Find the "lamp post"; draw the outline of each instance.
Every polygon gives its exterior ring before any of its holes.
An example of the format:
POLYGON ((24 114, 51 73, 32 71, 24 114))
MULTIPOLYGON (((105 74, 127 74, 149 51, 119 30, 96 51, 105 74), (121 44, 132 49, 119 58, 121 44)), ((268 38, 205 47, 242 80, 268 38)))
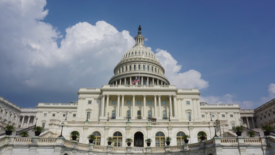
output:
POLYGON ((107 117, 107 121, 109 121, 109 111, 107 114, 108 116, 107 117))
POLYGON ((127 115, 128 121, 129 123, 129 117, 130 119, 129 113, 127 115))
POLYGON ((216 123, 214 121, 213 125, 215 130, 215 136, 213 137, 218 137, 216 133, 216 123))
POLYGON ((212 113, 210 111, 210 117, 212 122, 212 113))
POLYGON ((169 121, 171 121, 170 118, 171 115, 169 111, 169 121))
POLYGON ((61 135, 58 137, 63 138, 62 132, 63 130, 64 122, 62 122, 61 125, 62 129, 61 127, 61 135))
POLYGON ((38 118, 36 116, 35 127, 36 127, 37 122, 38 118))

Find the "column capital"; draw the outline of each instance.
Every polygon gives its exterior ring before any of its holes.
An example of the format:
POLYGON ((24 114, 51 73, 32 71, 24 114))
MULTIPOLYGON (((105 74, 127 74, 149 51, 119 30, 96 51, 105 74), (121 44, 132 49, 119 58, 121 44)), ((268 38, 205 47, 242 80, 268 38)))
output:
POLYGON ((131 95, 134 97, 135 97, 135 95, 131 95))
POLYGON ((159 97, 161 97, 161 95, 156 95, 159 97))
POLYGON ((143 95, 143 97, 146 97, 146 95, 143 95))
POLYGON ((107 95, 103 94, 101 96, 102 98, 106 96, 107 95))
POLYGON ((121 97, 124 97, 124 95, 121 95, 121 97))
POLYGON ((177 97, 177 95, 172 95, 173 97, 177 97))
POLYGON ((117 95, 117 97, 120 97, 122 95, 117 95))

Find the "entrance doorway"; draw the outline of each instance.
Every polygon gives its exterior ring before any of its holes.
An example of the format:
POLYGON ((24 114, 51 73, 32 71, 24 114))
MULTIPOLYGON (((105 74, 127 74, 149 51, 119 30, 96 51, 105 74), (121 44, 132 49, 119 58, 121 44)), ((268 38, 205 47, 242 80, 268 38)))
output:
POLYGON ((136 132, 134 136, 134 146, 137 147, 143 147, 144 145, 144 137, 142 133, 140 132, 136 132))

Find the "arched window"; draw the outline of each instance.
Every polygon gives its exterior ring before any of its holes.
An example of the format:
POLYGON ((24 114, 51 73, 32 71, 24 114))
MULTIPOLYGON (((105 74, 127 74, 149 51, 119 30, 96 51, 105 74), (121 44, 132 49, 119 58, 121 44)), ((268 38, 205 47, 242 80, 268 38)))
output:
MULTIPOLYGON (((79 141, 79 135, 80 135, 78 131, 73 131, 70 133, 75 132, 77 132, 78 133, 76 141, 79 141)), ((70 134, 70 140, 72 140, 72 134, 70 134)))
POLYGON ((156 147, 164 147, 165 145, 165 136, 162 132, 158 132, 156 135, 155 139, 155 143, 156 147))
POLYGON ((115 119, 116 115, 116 113, 114 109, 112 112, 112 119, 115 119))
POLYGON ((163 112, 163 119, 167 119, 167 114, 165 109, 163 112))
MULTIPOLYGON (((200 137, 202 136, 197 135, 198 137, 198 142, 202 141, 201 140, 200 137)), ((207 141, 207 134, 205 132, 201 131, 201 132, 205 133, 206 136, 205 137, 207 141)), ((198 134, 200 133, 199 131, 198 134)))
POLYGON ((121 147, 122 145, 122 134, 119 132, 115 132, 113 135, 114 144, 113 142, 114 146, 115 147, 121 147))
POLYGON ((140 119, 141 119, 141 111, 139 109, 137 112, 137 118, 140 119))
POLYGON ((182 145, 186 144, 184 143, 184 139, 182 137, 185 135, 184 132, 178 132, 177 135, 177 145, 182 145))
POLYGON ((152 111, 150 109, 148 112, 148 118, 152 118, 152 111))
POLYGON ((95 146, 96 145, 100 145, 101 141, 101 134, 98 132, 94 132, 93 134, 96 138, 94 141, 95 146))

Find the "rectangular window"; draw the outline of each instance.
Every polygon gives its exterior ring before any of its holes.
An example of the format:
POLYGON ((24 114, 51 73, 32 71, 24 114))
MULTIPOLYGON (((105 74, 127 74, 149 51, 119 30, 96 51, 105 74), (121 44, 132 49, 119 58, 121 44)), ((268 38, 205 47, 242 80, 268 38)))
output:
POLYGON ((147 70, 149 71, 149 66, 147 66, 147 70))
POLYGON ((73 114, 73 117, 76 117, 76 114, 73 114))
POLYGON ((151 105, 151 101, 148 101, 148 105, 151 105))
POLYGON ((162 104, 165 105, 166 103, 166 101, 162 101, 162 104))
POLYGON ((143 65, 143 70, 145 70, 145 65, 143 65))
POLYGON ((53 117, 55 117, 55 114, 52 114, 53 117))
POLYGON ((141 101, 137 101, 137 104, 141 104, 141 101))
POLYGON ((47 115, 47 113, 44 113, 45 118, 47 115))
POLYGON ((230 117, 233 117, 233 114, 230 114, 230 117))
POLYGON ((222 114, 222 117, 225 117, 225 114, 222 114))
POLYGON ((42 123, 42 127, 44 130, 45 126, 45 122, 42 123))
POLYGON ((189 105, 190 105, 190 101, 186 101, 186 104, 189 105))
POLYGON ((88 101, 88 104, 91 104, 92 102, 93 101, 88 101))
POLYGON ((131 103, 131 101, 127 101, 127 104, 130 105, 131 103))
POLYGON ((191 112, 187 112, 187 117, 189 120, 190 122, 191 120, 191 112))
POLYGON ((203 115, 202 113, 202 117, 205 117, 204 113, 203 115))
POLYGON ((113 101, 112 104, 116 104, 116 101, 113 101))
POLYGON ((87 119, 90 119, 90 112, 87 112, 87 119))

